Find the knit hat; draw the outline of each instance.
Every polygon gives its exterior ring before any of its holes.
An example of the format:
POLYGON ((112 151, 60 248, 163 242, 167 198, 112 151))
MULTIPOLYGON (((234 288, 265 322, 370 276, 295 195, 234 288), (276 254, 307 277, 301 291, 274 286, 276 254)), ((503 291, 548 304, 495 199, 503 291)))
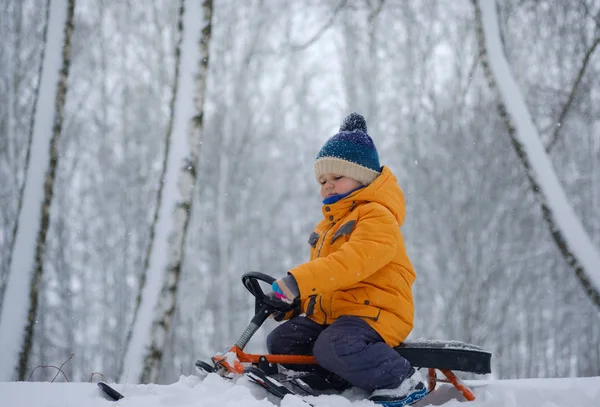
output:
POLYGON ((371 184, 379 174, 381 170, 378 153, 373 141, 367 133, 367 126, 364 117, 357 113, 351 113, 342 123, 338 133, 329 139, 320 150, 314 163, 315 175, 318 181, 323 174, 332 173, 342 175, 355 180, 364 185, 371 184))

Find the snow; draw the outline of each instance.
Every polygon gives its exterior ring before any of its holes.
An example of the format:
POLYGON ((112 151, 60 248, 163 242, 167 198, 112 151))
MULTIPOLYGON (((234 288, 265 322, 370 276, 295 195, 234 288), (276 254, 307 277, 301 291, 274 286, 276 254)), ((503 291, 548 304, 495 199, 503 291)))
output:
MULTIPOLYGON (((25 407, 106 407, 110 406, 129 407, 237 407, 305 407, 309 406, 297 397, 289 396, 280 401, 243 377, 233 381, 224 379, 213 373, 202 380, 195 376, 181 376, 178 382, 168 385, 155 385, 113 384, 114 388, 124 394, 126 398, 115 403, 104 398, 95 383, 0 382, 0 394, 2 398, 2 405, 25 407)), ((452 385, 440 384, 431 394, 413 406, 420 407, 431 405, 449 407, 600 407, 600 377, 584 378, 501 380, 475 380, 465 381, 475 393, 476 401, 466 403, 452 385)), ((309 398, 306 400, 316 407, 374 407, 374 404, 364 399, 362 393, 349 391, 345 396, 331 395, 309 398)))
POLYGON ((524 99, 514 78, 504 54, 499 32, 495 1, 489 0, 479 0, 481 10, 486 46, 488 52, 490 66, 498 84, 500 94, 516 128, 516 134, 523 146, 530 161, 532 174, 539 184, 546 202, 553 214, 557 226, 563 234, 569 247, 579 260, 596 291, 600 293, 600 253, 595 247, 576 214, 564 191, 557 175, 541 141, 524 99))
POLYGON ((52 135, 55 110, 55 102, 62 62, 62 50, 64 39, 64 29, 68 10, 66 0, 52 0, 48 24, 47 39, 40 81, 39 95, 35 112, 30 161, 27 170, 24 188, 23 205, 19 214, 19 223, 5 291, 0 317, 0 380, 11 380, 15 375, 18 359, 28 318, 29 306, 29 296, 31 277, 33 271, 37 238, 40 226, 41 210, 43 203, 45 178, 50 162, 49 148, 52 135))

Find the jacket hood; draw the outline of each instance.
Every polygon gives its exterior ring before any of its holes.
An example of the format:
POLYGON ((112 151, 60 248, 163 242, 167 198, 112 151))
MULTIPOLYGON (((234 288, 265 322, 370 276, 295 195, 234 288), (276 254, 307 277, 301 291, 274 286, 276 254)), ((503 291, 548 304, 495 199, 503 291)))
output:
POLYGON ((329 208, 336 212, 340 210, 348 209, 353 202, 357 205, 368 202, 375 202, 384 206, 390 210, 395 217, 399 226, 402 226, 405 218, 405 203, 402 190, 398 184, 396 178, 388 167, 383 166, 381 172, 381 174, 370 184, 364 188, 358 190, 354 193, 334 204, 323 206, 323 213, 326 217, 331 215, 329 208))

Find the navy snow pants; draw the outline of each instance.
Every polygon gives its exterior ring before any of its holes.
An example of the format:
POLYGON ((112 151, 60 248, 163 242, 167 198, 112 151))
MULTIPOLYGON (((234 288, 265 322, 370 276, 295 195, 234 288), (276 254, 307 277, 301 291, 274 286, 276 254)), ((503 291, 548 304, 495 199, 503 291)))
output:
MULTIPOLYGON (((267 349, 270 354, 314 355, 320 367, 341 377, 354 386, 370 391, 380 388, 397 388, 409 373, 410 363, 387 344, 383 340, 379 334, 364 320, 358 317, 345 316, 338 319, 330 325, 321 325, 305 317, 295 317, 276 327, 267 337, 267 349)), ((321 370, 312 366, 288 365, 289 369, 300 370, 321 370)))

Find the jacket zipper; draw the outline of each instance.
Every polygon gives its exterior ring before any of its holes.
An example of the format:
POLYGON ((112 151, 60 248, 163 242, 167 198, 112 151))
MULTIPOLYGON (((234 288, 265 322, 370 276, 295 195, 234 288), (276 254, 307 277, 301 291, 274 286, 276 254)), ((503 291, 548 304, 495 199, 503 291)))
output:
POLYGON ((323 245, 324 245, 325 239, 327 234, 335 224, 335 222, 332 222, 328 229, 327 229, 323 235, 323 238, 321 243, 319 247, 317 253, 317 257, 316 255, 317 259, 320 255, 321 250, 323 245))
MULTIPOLYGON (((335 224, 335 222, 332 222, 328 229, 324 232, 322 239, 322 241, 318 249, 316 258, 319 258, 322 247, 324 244, 327 234, 332 228, 335 224)), ((319 295, 319 306, 324 316, 324 320, 323 324, 327 324, 327 314, 324 308, 323 309, 322 299, 322 295, 319 295)))
MULTIPOLYGON (((317 258, 320 257, 320 253, 325 241, 328 232, 332 229, 336 222, 332 222, 328 229, 324 232, 321 243, 317 251, 317 258)), ((325 318, 323 323, 326 324, 327 322, 327 313, 323 306, 322 301, 322 295, 319 295, 319 306, 325 318)), ((356 205, 355 201, 353 201, 349 211, 348 213, 352 212, 352 211, 356 206, 356 205)), ((338 221, 340 220, 339 218, 338 221)))

